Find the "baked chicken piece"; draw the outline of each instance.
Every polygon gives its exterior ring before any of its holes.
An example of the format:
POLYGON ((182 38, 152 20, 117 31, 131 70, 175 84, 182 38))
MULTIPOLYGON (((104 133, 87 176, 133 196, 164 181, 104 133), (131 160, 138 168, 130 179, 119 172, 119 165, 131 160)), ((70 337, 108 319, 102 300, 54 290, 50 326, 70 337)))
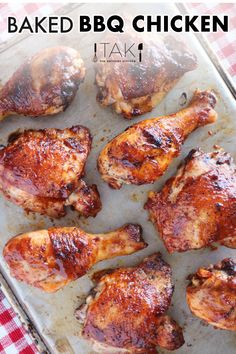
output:
MULTIPOLYGON (((142 51, 142 61, 127 62, 123 62, 118 54, 113 58, 118 59, 118 62, 100 62, 96 64, 96 83, 98 87, 97 101, 104 106, 112 105, 116 112, 122 114, 125 118, 130 119, 138 115, 143 114, 152 110, 174 86, 183 75, 187 72, 195 69, 197 65, 197 61, 196 57, 186 46, 183 42, 171 36, 159 36, 152 40, 149 35, 148 38, 127 38, 127 42, 131 41, 137 43, 137 41, 144 42, 139 44, 138 49, 142 51)), ((124 45, 124 39, 122 34, 122 39, 116 38, 116 45, 121 49, 124 45)))
POLYGON ((35 117, 55 114, 65 110, 73 99, 78 89, 79 85, 84 79, 85 73, 85 69, 83 61, 77 51, 71 48, 62 46, 44 49, 27 60, 18 69, 0 91, 0 120, 9 115, 16 114, 35 117))
POLYGON ((146 247, 141 236, 142 231, 140 225, 128 224, 116 230, 105 234, 90 234, 77 227, 65 227, 51 228, 47 230, 40 230, 19 235, 9 240, 4 248, 3 255, 10 269, 11 275, 19 280, 48 292, 52 292, 56 291, 72 281, 77 279, 82 276, 96 263, 100 261, 118 256, 131 254, 146 247))
POLYGON ((205 153, 199 149, 195 149, 190 152, 184 162, 179 168, 175 177, 169 179, 164 187, 159 193, 155 192, 150 192, 146 206, 150 214, 151 221, 153 222, 160 234, 169 253, 180 252, 209 246, 213 242, 217 242, 225 246, 232 248, 236 248, 236 168, 230 155, 221 149, 210 153, 205 153))
POLYGON ((187 288, 187 302, 193 314, 212 325, 218 328, 234 331, 236 331, 236 261, 232 259, 228 258, 216 265, 205 268, 200 268, 196 274, 190 276, 190 282, 187 288))
POLYGON ((98 168, 104 181, 108 183, 112 188, 119 189, 123 183, 140 185, 143 184, 154 183, 166 170, 170 164, 173 158, 179 155, 181 146, 190 133, 197 128, 213 122, 217 119, 217 114, 214 109, 216 102, 215 95, 210 91, 201 91, 197 90, 194 95, 188 107, 174 114, 146 120, 140 122, 128 128, 122 133, 109 142, 101 152, 98 161, 98 168))
POLYGON ((98 191, 95 185, 89 186, 80 178, 83 176, 86 160, 91 148, 91 143, 92 139, 87 128, 80 126, 74 126, 74 127, 61 130, 57 129, 29 130, 11 137, 9 144, 0 150, 0 190, 6 198, 18 205, 22 206, 25 210, 45 214, 51 217, 58 218, 65 215, 65 206, 70 205, 85 217, 90 216, 95 216, 101 208, 101 203, 98 191))
POLYGON ((130 268, 125 268, 103 271, 95 273, 94 280, 97 283, 95 287, 87 298, 85 303, 76 311, 76 317, 83 325, 82 335, 86 338, 92 341, 95 351, 103 353, 141 353, 146 354, 157 353, 155 348, 157 345, 170 350, 174 350, 183 345, 184 341, 181 327, 171 318, 165 313, 169 307, 174 288, 171 279, 171 269, 169 265, 163 261, 159 253, 145 258, 138 266, 130 268))

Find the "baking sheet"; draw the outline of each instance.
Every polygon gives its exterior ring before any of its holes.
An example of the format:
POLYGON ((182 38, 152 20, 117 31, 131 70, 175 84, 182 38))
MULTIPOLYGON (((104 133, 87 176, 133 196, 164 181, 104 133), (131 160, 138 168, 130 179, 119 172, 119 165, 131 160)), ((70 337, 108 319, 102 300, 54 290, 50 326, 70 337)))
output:
MULTIPOLYGON (((86 182, 96 183, 100 192, 103 204, 103 208, 96 218, 79 219, 75 212, 69 211, 66 217, 54 221, 39 215, 28 215, 20 208, 0 197, 1 215, 0 246, 1 250, 9 238, 19 233, 53 226, 79 226, 87 231, 95 233, 109 231, 129 222, 142 224, 144 232, 144 238, 149 244, 148 248, 133 255, 102 262, 94 267, 88 274, 54 294, 45 294, 38 290, 18 282, 11 278, 1 253, 0 258, 1 271, 6 278, 23 307, 33 321, 51 352, 60 353, 93 354, 91 346, 79 336, 80 326, 73 315, 75 310, 83 300, 91 287, 90 275, 96 270, 112 267, 135 264, 154 251, 161 251, 163 258, 172 266, 175 289, 169 313, 183 326, 186 344, 179 349, 177 353, 210 354, 235 354, 236 338, 234 333, 221 330, 214 330, 212 326, 208 326, 197 318, 192 316, 185 302, 186 277, 200 266, 216 262, 226 257, 235 256, 236 251, 221 247, 214 251, 207 249, 180 254, 168 255, 153 226, 148 220, 148 214, 143 208, 149 190, 159 190, 164 183, 175 171, 179 163, 193 147, 199 146, 206 151, 211 151, 214 144, 220 145, 236 159, 235 143, 236 123, 235 116, 236 106, 231 94, 194 36, 186 35, 186 39, 198 58, 198 68, 194 71, 186 74, 159 105, 151 112, 131 121, 125 120, 110 109, 101 108, 96 101, 96 88, 94 84, 93 55, 93 43, 101 39, 101 34, 88 33, 83 35, 76 30, 70 34, 58 35, 32 35, 11 47, 1 53, 0 70, 2 82, 6 81, 25 58, 43 48, 58 45, 68 45, 79 50, 87 68, 86 77, 74 101, 66 111, 56 116, 34 119, 16 116, 7 118, 0 125, 0 144, 6 144, 8 135, 18 129, 36 129, 50 127, 63 128, 78 124, 87 125, 93 136, 93 148, 86 165, 86 182), (120 191, 111 190, 101 179, 96 168, 96 159, 103 146, 113 137, 124 130, 127 126, 144 119, 174 112, 180 109, 180 96, 185 91, 189 99, 196 88, 204 89, 211 88, 215 90, 219 99, 216 109, 219 115, 218 122, 199 129, 188 138, 183 147, 180 157, 175 160, 163 177, 153 185, 139 186, 123 186, 120 191), (211 137, 208 133, 209 129, 214 133, 211 137)), ((102 14, 107 15, 116 13, 124 15, 134 16, 138 14, 160 14, 178 10, 169 5, 159 4, 112 4, 84 4, 73 10, 70 15, 76 22, 78 14, 102 14)), ((166 352, 159 349, 160 354, 166 352)))

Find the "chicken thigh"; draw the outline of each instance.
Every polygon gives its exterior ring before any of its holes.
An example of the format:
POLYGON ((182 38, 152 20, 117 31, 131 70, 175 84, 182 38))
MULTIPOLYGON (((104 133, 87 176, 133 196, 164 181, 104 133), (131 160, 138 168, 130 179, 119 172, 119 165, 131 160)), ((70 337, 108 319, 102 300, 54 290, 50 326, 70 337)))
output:
POLYGON ((216 265, 205 268, 198 269, 197 273, 190 276, 190 282, 187 288, 187 302, 193 314, 205 321, 218 328, 234 331, 236 331, 236 261, 229 258, 224 260, 216 265))
POLYGON ((77 227, 71 227, 51 228, 47 230, 40 230, 19 235, 9 240, 4 248, 3 255, 10 269, 11 275, 19 280, 48 292, 52 292, 56 291, 72 281, 82 276, 96 263, 102 260, 109 259, 118 256, 131 254, 146 247, 141 236, 141 227, 138 225, 128 224, 112 232, 105 234, 90 234, 77 227))
POLYGON ((65 205, 70 205, 78 211, 81 215, 88 216, 95 216, 101 208, 101 203, 98 191, 95 185, 89 187, 81 178, 84 172, 85 163, 91 148, 91 143, 92 139, 87 128, 80 126, 74 126, 74 127, 61 130, 57 129, 29 130, 13 137, 8 145, 0 150, 0 190, 6 198, 18 205, 22 206, 25 210, 45 214, 51 217, 58 218, 65 215, 65 205))
POLYGON ((201 91, 197 90, 194 95, 188 107, 174 114, 146 120, 140 122, 128 128, 122 133, 109 142, 101 152, 98 159, 98 168, 104 181, 108 183, 112 188, 119 189, 123 183, 140 185, 143 184, 154 183, 167 169, 174 157, 179 155, 181 146, 190 133, 197 128, 213 122, 217 119, 217 114, 214 109, 216 102, 216 98, 213 92, 209 91, 201 91))
POLYGON ((141 353, 146 354, 158 352, 154 349, 157 345, 170 350, 174 350, 183 345, 184 341, 181 327, 165 313, 169 307, 174 288, 171 279, 171 270, 169 265, 163 261, 160 254, 155 254, 146 258, 136 267, 124 268, 102 271, 94 275, 96 286, 87 298, 86 303, 79 308, 76 312, 76 316, 79 321, 83 323, 82 335, 93 342, 95 351, 103 353, 141 353))
POLYGON ((16 114, 35 117, 55 114, 65 110, 74 98, 80 84, 84 79, 85 73, 85 69, 83 61, 77 51, 68 47, 55 47, 45 49, 36 54, 24 62, 3 87, 0 91, 0 120, 9 115, 16 114))
POLYGON ((170 253, 176 252, 180 252, 209 246, 213 242, 217 242, 227 247, 236 248, 236 168, 230 155, 222 150, 223 149, 209 153, 205 153, 199 149, 191 151, 185 160, 184 164, 180 166, 176 176, 168 180, 163 189, 158 193, 154 192, 150 192, 146 207, 150 213, 150 217, 160 234, 164 242, 167 249, 170 253))
MULTIPOLYGON (((116 112, 122 114, 125 118, 130 119, 136 116, 151 111, 163 98, 186 72, 196 69, 197 61, 196 57, 186 46, 182 41, 171 36, 156 36, 154 40, 149 36, 138 38, 130 36, 125 40, 122 33, 122 41, 118 38, 114 39, 117 47, 122 48, 124 42, 140 43, 139 45, 142 51, 142 58, 140 62, 137 59, 132 61, 122 61, 118 52, 116 56, 117 62, 111 61, 96 63, 96 83, 98 87, 97 101, 104 106, 112 105, 116 112)), ((111 42, 111 39, 104 42, 111 42)))

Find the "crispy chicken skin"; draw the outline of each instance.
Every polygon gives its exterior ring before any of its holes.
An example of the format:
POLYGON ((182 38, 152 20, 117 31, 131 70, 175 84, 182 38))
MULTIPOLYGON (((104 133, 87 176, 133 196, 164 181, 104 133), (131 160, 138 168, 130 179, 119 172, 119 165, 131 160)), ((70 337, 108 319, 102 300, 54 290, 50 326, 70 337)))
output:
MULTIPOLYGON (((116 112, 122 114, 125 118, 130 119, 136 116, 151 111, 163 98, 186 72, 196 69, 197 64, 197 60, 195 55, 187 48, 183 42, 171 36, 163 36, 155 37, 155 41, 149 37, 144 40, 141 38, 134 38, 132 42, 143 41, 143 48, 142 61, 128 62, 101 62, 96 64, 96 83, 98 87, 97 101, 104 106, 112 105, 116 112)), ((115 41, 121 49, 125 40, 122 34, 122 43, 119 38, 115 41)), ((133 38, 128 38, 129 41, 133 38)))
POLYGON ((0 120, 9 115, 16 114, 30 116, 34 117, 55 114, 65 110, 73 99, 78 89, 79 85, 84 79, 85 73, 85 69, 83 61, 77 51, 71 48, 62 46, 44 49, 27 60, 18 69, 0 91, 0 120))
POLYGON ((68 198, 65 202, 65 206, 71 206, 72 209, 76 210, 80 214, 85 217, 87 217, 91 216, 95 217, 100 210, 101 210, 102 206, 99 193, 96 185, 88 186, 84 180, 80 179, 78 182, 77 188, 76 188, 75 192, 71 193, 68 198))
POLYGON ((0 190, 6 198, 18 205, 22 206, 26 211, 36 212, 57 218, 65 215, 65 205, 72 205, 82 216, 95 216, 101 208, 101 202, 96 186, 87 186, 85 182, 81 180, 84 172, 85 163, 91 148, 91 143, 92 139, 87 128, 80 126, 74 126, 74 127, 61 130, 57 129, 28 130, 11 138, 10 143, 0 151, 0 190))
POLYGON ((3 255, 10 269, 11 275, 19 280, 48 292, 52 292, 56 291, 64 286, 68 283, 82 276, 96 263, 102 260, 109 259, 118 256, 131 254, 146 247, 141 236, 142 231, 140 225, 128 224, 116 230, 105 234, 90 234, 77 227, 67 227, 51 228, 47 230, 40 230, 19 235, 9 240, 4 248, 3 255))
POLYGON ((216 265, 205 268, 198 269, 197 273, 191 276, 190 277, 190 282, 187 288, 187 302, 189 307, 193 314, 212 325, 218 328, 234 331, 236 331, 236 261, 232 259, 228 258, 216 265))
POLYGON ((123 183, 140 185, 143 184, 154 183, 167 169, 174 157, 179 155, 181 146, 190 133, 197 128, 213 122, 217 119, 217 114, 214 109, 216 102, 216 98, 213 92, 209 91, 201 91, 197 90, 194 95, 188 107, 174 114, 146 120, 140 122, 128 128, 122 133, 109 142, 101 152, 98 159, 98 169, 104 181, 108 183, 112 188, 119 189, 123 183))
POLYGON ((161 255, 158 253, 145 258, 138 266, 130 268, 122 268, 104 271, 95 274, 94 279, 96 286, 87 298, 86 303, 79 308, 76 312, 76 316, 83 324, 82 335, 93 342, 95 350, 102 353, 158 353, 154 348, 158 345, 166 349, 173 350, 179 348, 184 342, 182 331, 178 324, 165 313, 169 307, 174 288, 171 279, 171 269, 169 265, 162 260, 161 255))
POLYGON ((159 193, 155 192, 150 192, 145 208, 149 211, 151 220, 159 232, 169 253, 179 252, 206 247, 213 242, 217 242, 225 246, 232 248, 236 248, 236 168, 230 155, 221 149, 210 153, 205 153, 199 149, 195 149, 190 152, 182 165, 178 169, 176 176, 168 180, 164 187, 159 193))

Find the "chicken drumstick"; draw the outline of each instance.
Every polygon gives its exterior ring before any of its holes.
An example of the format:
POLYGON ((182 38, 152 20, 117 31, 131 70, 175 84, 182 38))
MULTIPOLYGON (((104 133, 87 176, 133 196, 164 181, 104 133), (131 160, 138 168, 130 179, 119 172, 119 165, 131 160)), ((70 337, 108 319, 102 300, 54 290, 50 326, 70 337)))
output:
POLYGON ((141 236, 141 227, 138 225, 128 224, 112 232, 105 234, 90 234, 77 227, 71 227, 51 228, 47 230, 40 230, 19 235, 9 240, 4 248, 3 255, 11 271, 11 275, 20 280, 48 292, 52 292, 56 291, 72 281, 82 276, 96 263, 100 261, 118 256, 131 254, 146 247, 141 236))
POLYGON ((112 188, 119 189, 123 183, 140 185, 143 184, 154 183, 166 170, 170 164, 173 158, 179 155, 181 146, 190 133, 199 127, 214 122, 217 116, 214 107, 216 103, 216 98, 212 91, 198 91, 197 89, 188 107, 174 114, 146 120, 140 122, 132 126, 109 142, 101 152, 98 159, 98 168, 103 180, 109 184, 112 188))

